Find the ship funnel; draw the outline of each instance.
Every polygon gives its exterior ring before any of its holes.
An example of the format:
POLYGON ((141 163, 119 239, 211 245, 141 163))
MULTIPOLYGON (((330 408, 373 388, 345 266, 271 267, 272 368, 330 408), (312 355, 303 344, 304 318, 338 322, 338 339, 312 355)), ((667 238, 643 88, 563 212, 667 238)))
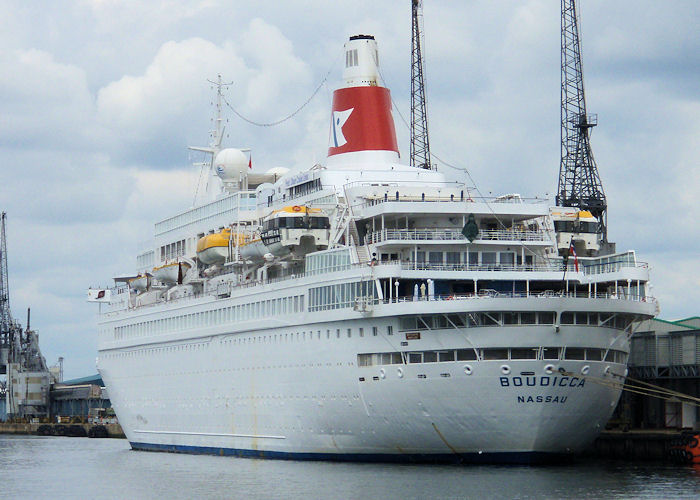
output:
POLYGON ((333 95, 328 156, 329 166, 341 160, 379 162, 397 162, 399 155, 393 118, 391 114, 391 99, 389 90, 378 85, 379 71, 379 59, 376 40, 370 35, 351 36, 345 47, 345 68, 343 74, 345 86, 336 90, 333 95))

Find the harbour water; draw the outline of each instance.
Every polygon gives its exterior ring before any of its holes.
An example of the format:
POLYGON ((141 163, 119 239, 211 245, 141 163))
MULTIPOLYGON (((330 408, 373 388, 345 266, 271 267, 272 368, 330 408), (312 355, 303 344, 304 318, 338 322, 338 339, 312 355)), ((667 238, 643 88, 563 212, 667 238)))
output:
POLYGON ((335 463, 246 459, 130 451, 127 440, 0 435, 0 468, 3 478, 1 498, 34 499, 46 498, 139 499, 243 498, 250 499, 313 499, 317 498, 358 499, 389 499, 532 498, 619 499, 644 498, 655 499, 698 498, 700 494, 700 468, 654 463, 632 463, 590 460, 580 460, 562 466, 451 466, 335 463))

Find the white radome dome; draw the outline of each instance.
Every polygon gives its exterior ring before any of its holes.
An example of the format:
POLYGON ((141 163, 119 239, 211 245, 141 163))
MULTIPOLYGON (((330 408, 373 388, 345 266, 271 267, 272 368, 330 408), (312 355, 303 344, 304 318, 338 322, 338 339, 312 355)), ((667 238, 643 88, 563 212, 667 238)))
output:
POLYGON ((237 181, 242 177, 247 175, 248 167, 248 159, 242 151, 234 148, 227 148, 220 151, 216 156, 214 160, 214 166, 216 173, 224 182, 231 181, 237 181))

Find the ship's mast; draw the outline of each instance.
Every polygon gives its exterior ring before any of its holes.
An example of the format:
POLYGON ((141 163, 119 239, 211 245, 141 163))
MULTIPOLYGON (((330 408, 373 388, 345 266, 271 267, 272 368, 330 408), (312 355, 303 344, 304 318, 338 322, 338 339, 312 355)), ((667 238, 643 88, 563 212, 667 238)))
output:
POLYGON ((574 207, 591 212, 598 220, 598 231, 603 241, 607 242, 607 203, 590 144, 590 131, 597 123, 597 115, 587 115, 584 90, 580 39, 578 27, 578 17, 575 0, 562 0, 561 7, 561 160, 556 200, 557 206, 574 207))
POLYGON ((410 165, 417 168, 431 169, 427 113, 425 94, 423 68, 423 62, 421 47, 422 0, 412 0, 412 26, 411 83, 411 132, 410 155, 410 165))

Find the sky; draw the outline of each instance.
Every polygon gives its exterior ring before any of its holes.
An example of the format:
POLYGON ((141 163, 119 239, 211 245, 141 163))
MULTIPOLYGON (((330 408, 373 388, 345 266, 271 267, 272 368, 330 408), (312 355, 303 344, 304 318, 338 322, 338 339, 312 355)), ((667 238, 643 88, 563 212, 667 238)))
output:
MULTIPOLYGON (((134 271, 137 250, 152 234, 154 222, 191 207, 199 170, 191 164, 202 159, 185 149, 189 145, 208 145, 214 94, 208 79, 232 82, 226 97, 233 108, 255 122, 273 122, 297 110, 322 82, 321 90, 293 119, 274 127, 256 127, 241 120, 228 108, 225 146, 251 148, 255 170, 281 166, 301 170, 326 159, 331 93, 341 82, 344 42, 353 34, 373 34, 378 40, 382 75, 399 112, 408 118, 410 97, 411 2, 395 0, 279 1, 63 0, 59 2, 4 0, 0 4, 0 209, 7 212, 10 301, 14 316, 25 324, 27 307, 32 307, 31 326, 39 331, 42 352, 51 366, 63 355, 66 379, 95 373, 97 305, 86 303, 86 288, 110 285, 112 276, 134 271)), ((632 248, 651 268, 654 295, 661 302, 661 318, 671 320, 700 314, 700 75, 700 3, 693 0, 580 0, 581 36, 588 112, 599 114, 591 142, 608 202, 609 237, 621 252, 632 248)), ((554 198, 559 171, 560 2, 556 0, 424 0, 425 67, 431 151, 439 159, 438 168, 454 179, 464 179, 464 172, 448 168, 442 161, 467 170, 480 192, 554 198)), ((402 158, 408 158, 409 131, 395 110, 394 114, 402 158)))

